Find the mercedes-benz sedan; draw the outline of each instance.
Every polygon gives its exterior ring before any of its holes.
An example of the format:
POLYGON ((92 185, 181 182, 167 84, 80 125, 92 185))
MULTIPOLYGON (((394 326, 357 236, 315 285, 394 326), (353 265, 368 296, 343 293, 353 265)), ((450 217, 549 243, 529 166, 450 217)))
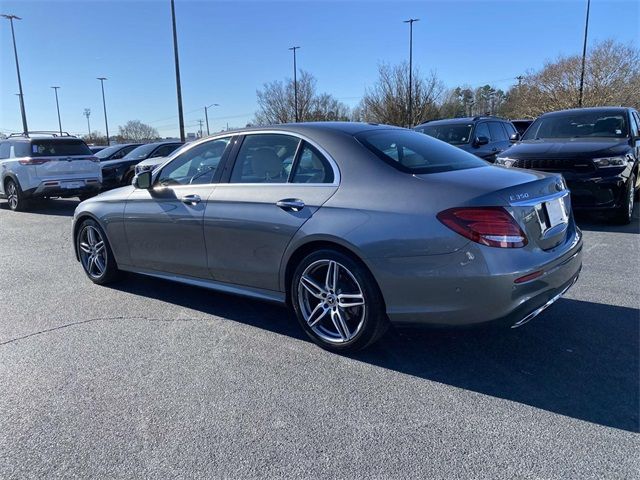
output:
POLYGON ((132 185, 107 192, 81 203, 74 214, 73 235, 76 255, 89 279, 100 285, 116 280, 119 271, 129 271, 240 295, 290 304, 305 332, 320 346, 335 351, 352 351, 370 345, 382 335, 390 322, 456 326, 496 322, 512 327, 521 326, 554 302, 576 281, 581 267, 582 236, 573 219, 569 193, 560 175, 492 166, 468 153, 420 133, 395 127, 353 123, 305 123, 228 132, 196 142, 153 170, 136 175, 132 185))

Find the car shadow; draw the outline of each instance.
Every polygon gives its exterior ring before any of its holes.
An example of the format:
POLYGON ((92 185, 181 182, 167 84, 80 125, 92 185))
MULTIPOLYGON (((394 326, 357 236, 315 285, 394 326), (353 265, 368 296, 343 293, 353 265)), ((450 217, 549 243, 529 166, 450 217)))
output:
MULTIPOLYGON (((392 329, 377 343, 364 351, 348 356, 352 359, 420 378, 516 402, 577 419, 633 432, 640 431, 638 411, 640 407, 638 372, 640 368, 640 311, 636 309, 562 298, 551 308, 522 328, 512 330, 478 329, 392 329)), ((111 288, 165 301, 304 341, 308 341, 291 312, 280 306, 136 275, 129 275, 111 288)))
POLYGON ((631 222, 627 225, 615 225, 604 213, 596 214, 590 214, 586 212, 576 212, 575 219, 581 230, 602 232, 621 233, 631 233, 640 234, 640 202, 635 204, 631 222))
MULTIPOLYGON (((65 199, 43 199, 31 200, 28 206, 28 210, 24 212, 17 212, 17 214, 35 214, 40 215, 63 216, 72 217, 76 208, 79 204, 79 200, 75 198, 69 198, 65 199)), ((0 203, 0 209, 5 210, 9 210, 8 204, 5 200, 0 203)))

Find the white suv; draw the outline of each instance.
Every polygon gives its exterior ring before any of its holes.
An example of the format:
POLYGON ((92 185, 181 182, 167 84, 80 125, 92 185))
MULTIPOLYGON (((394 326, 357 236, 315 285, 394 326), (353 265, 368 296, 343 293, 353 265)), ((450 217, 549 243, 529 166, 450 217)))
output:
POLYGON ((100 163, 83 140, 66 134, 61 136, 52 134, 46 136, 32 132, 27 135, 21 134, 13 134, 0 142, 0 198, 6 198, 12 210, 18 211, 27 209, 30 198, 73 197, 87 198, 98 193, 101 187, 102 177, 100 163))

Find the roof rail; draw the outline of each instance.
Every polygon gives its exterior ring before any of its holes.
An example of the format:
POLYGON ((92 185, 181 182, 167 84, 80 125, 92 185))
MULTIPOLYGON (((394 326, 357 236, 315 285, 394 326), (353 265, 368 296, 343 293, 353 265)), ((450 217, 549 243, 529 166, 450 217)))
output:
POLYGON ((474 116, 472 120, 475 121, 482 119, 490 119, 503 120, 508 121, 508 119, 501 117, 493 115, 477 115, 479 116, 474 116))
POLYGON ((49 135, 53 137, 75 137, 67 132, 53 131, 27 131, 29 132, 15 133, 11 133, 8 137, 28 137, 33 134, 38 135, 49 135))

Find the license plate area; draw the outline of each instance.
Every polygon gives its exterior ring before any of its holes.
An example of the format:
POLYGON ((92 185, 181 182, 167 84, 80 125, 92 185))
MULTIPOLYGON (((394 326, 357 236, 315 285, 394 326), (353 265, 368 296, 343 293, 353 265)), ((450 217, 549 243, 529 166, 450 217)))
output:
POLYGON ((544 235, 547 231, 552 229, 560 225, 566 225, 569 217, 565 201, 565 197, 559 197, 536 205, 536 211, 542 234, 544 235))
POLYGON ((84 182, 80 181, 76 181, 74 182, 65 182, 61 183, 61 187, 67 189, 76 189, 84 187, 84 182))

